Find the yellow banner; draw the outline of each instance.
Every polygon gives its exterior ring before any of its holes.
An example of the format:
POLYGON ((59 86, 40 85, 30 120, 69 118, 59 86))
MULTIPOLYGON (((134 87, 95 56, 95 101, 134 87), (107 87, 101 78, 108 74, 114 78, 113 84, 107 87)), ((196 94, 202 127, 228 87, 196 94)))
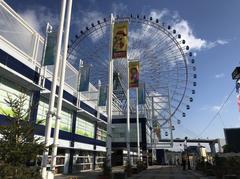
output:
POLYGON ((139 61, 131 61, 133 62, 129 62, 129 88, 131 88, 138 87, 139 85, 139 61))
POLYGON ((128 22, 118 22, 120 23, 115 23, 113 27, 112 42, 112 59, 123 58, 127 58, 128 40, 128 22))

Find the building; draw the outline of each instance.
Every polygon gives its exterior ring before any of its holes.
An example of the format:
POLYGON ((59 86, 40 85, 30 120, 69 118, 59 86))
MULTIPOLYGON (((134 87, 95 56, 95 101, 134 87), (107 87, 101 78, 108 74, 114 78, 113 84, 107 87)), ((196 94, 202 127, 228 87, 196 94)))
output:
MULTIPOLYGON (((53 66, 42 67, 41 64, 44 45, 44 38, 37 32, 9 6, 4 1, 0 1, 0 11, 1 15, 0 22, 0 114, 0 125, 6 125, 10 122, 5 118, 6 111, 11 116, 11 111, 4 100, 10 95, 16 95, 25 94, 27 97, 26 109, 32 106, 29 121, 35 124, 35 136, 44 138, 46 117, 47 115, 52 80, 53 66), (45 121, 41 124, 36 124, 40 121, 45 121)), ((107 136, 106 127, 107 122, 106 107, 98 107, 97 104, 99 92, 97 88, 90 84, 89 91, 80 93, 77 90, 79 71, 69 63, 67 63, 65 83, 63 97, 63 109, 61 115, 58 152, 57 161, 57 171, 60 173, 71 173, 96 169, 100 168, 105 157, 107 136)), ((113 150, 113 161, 117 161, 113 165, 123 165, 126 161, 126 115, 122 113, 114 114, 113 119, 113 138, 112 142, 113 150), (121 160, 114 160, 117 158, 121 160)), ((143 109, 140 116, 140 134, 141 156, 145 161, 150 160, 154 160, 154 150, 149 150, 151 144, 154 140, 157 141, 159 136, 151 134, 154 128, 145 115, 143 109)), ((135 163, 137 154, 136 119, 136 115, 131 115, 131 148, 132 162, 135 163)), ((54 120, 53 122, 51 136, 51 141, 53 141, 54 120)), ((58 88, 57 86, 56 97, 58 97, 58 88)), ((39 155, 39 161, 36 163, 40 163, 41 155, 39 155)), ((49 163, 51 160, 51 156, 49 156, 49 163)))
MULTIPOLYGON (((5 112, 11 115, 11 111, 4 100, 7 96, 25 94, 27 97, 26 109, 30 106, 35 106, 31 111, 29 121, 35 123, 35 136, 44 136, 45 126, 45 122, 40 125, 36 123, 41 120, 46 120, 52 77, 52 66, 48 66, 46 69, 41 68, 41 64, 44 41, 43 37, 26 23, 16 12, 3 1, 0 1, 0 11, 1 15, 0 22, 0 95, 0 125, 7 125, 9 121, 4 116, 5 112)), ((98 108, 95 101, 89 100, 89 95, 81 93, 81 102, 79 103, 79 97, 76 86, 79 72, 68 63, 66 71, 67 78, 65 79, 63 109, 61 116, 57 165, 58 172, 76 172, 98 168, 102 165, 106 150, 106 123, 107 119, 105 109, 98 108)), ((91 97, 95 97, 99 92, 94 86, 90 85, 91 97)), ((50 135, 53 137, 53 127, 50 135)))
POLYGON ((238 136, 240 135, 240 128, 225 128, 224 131, 226 142, 226 143, 229 147, 231 152, 234 152, 239 153, 240 151, 240 147, 239 140, 238 136))

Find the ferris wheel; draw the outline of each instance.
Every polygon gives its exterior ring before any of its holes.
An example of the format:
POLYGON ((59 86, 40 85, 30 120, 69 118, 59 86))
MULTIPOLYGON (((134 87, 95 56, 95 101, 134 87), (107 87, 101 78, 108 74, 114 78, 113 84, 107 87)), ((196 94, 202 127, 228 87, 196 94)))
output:
MULTIPOLYGON (((195 94, 194 86, 196 86, 195 78, 197 77, 196 73, 195 60, 188 44, 177 31, 177 30, 157 19, 150 17, 134 15, 124 17, 118 16, 115 17, 115 22, 122 21, 129 21, 128 50, 128 60, 138 59, 140 63, 140 82, 145 83, 147 98, 152 99, 152 106, 149 99, 148 107, 154 106, 154 117, 163 130, 161 136, 168 136, 168 130, 173 131, 172 124, 169 124, 169 119, 173 119, 179 124, 180 118, 186 116, 186 110, 190 109, 190 104, 193 100, 192 95, 195 94), (165 131, 164 126, 168 126, 165 131)), ((79 59, 83 60, 85 64, 91 65, 91 69, 90 82, 96 87, 100 79, 103 86, 108 84, 108 68, 111 32, 110 16, 101 20, 97 20, 91 23, 79 32, 69 46, 68 55, 68 60, 74 67, 79 67, 79 59)), ((114 93, 123 104, 120 108, 124 111, 124 101, 126 101, 125 95, 127 80, 127 64, 125 59, 114 60, 114 76, 118 79, 119 87, 114 93)), ((130 95, 134 98, 134 92, 130 95)))

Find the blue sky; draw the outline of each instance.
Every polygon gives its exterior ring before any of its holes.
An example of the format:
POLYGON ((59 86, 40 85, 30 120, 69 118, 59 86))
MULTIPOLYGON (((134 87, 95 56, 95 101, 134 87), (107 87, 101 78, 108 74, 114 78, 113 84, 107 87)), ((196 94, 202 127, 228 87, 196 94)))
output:
MULTIPOLYGON (((176 126, 175 137, 198 137, 220 107, 234 87, 235 83, 231 78, 231 73, 236 66, 240 64, 240 23, 238 23, 240 15, 240 0, 234 0, 229 1, 223 0, 200 0, 196 1, 184 0, 157 0, 137 0, 133 1, 125 0, 117 0, 113 1, 105 0, 73 0, 73 8, 71 32, 72 37, 87 25, 109 15, 112 12, 116 14, 140 14, 151 15, 154 17, 160 18, 166 22, 180 29, 181 34, 185 35, 185 39, 197 54, 196 59, 197 73, 198 77, 197 82, 196 93, 194 97, 194 101, 191 105, 191 110, 187 112, 187 117, 183 119, 180 126, 176 126)), ((48 20, 53 24, 57 24, 60 7, 60 0, 26 0, 22 1, 16 0, 6 0, 7 3, 39 31, 44 33, 44 25, 48 20)), ((234 92, 219 115, 202 135, 201 137, 207 137, 211 138, 224 137, 223 128, 234 127, 240 127, 240 116, 237 107, 236 93, 234 92)))

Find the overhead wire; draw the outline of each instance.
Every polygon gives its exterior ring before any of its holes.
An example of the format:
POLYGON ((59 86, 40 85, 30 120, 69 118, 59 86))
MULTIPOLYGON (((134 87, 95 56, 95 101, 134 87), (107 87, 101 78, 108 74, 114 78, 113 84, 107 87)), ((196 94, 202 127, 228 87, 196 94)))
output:
POLYGON ((201 137, 203 134, 210 126, 213 122, 219 115, 223 108, 230 98, 235 90, 235 86, 231 91, 230 93, 222 104, 219 109, 209 122, 207 125, 201 132, 198 136, 197 138, 201 137))

